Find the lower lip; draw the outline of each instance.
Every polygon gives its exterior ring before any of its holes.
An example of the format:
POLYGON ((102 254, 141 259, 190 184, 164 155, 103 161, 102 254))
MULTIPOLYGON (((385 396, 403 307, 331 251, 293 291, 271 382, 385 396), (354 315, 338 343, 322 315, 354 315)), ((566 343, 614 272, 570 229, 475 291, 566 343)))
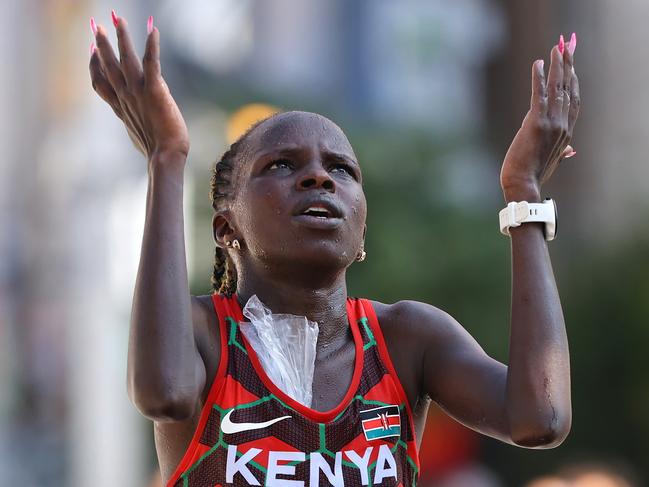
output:
POLYGON ((326 218, 309 215, 301 214, 293 217, 296 222, 300 225, 316 229, 324 229, 324 230, 337 228, 342 225, 343 220, 340 218, 330 217, 326 218))

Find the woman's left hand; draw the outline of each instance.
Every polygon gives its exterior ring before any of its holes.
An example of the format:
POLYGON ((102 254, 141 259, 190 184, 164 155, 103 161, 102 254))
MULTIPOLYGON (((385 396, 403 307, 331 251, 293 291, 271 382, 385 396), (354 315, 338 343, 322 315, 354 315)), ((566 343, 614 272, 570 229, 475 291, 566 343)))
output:
POLYGON ((578 115, 580 103, 578 79, 573 66, 573 56, 576 45, 576 37, 573 33, 569 43, 565 45, 562 35, 558 45, 551 50, 551 61, 547 83, 545 78, 542 59, 535 61, 532 68, 532 92, 530 108, 505 157, 501 171, 501 184, 506 201, 540 201, 541 185, 549 179, 562 159, 571 157, 576 153, 569 144, 578 115))

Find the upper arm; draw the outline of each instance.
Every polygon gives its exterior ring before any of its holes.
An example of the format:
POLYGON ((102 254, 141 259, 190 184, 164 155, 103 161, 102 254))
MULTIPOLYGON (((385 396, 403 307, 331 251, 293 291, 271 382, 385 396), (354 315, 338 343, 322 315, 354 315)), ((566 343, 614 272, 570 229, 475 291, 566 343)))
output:
POLYGON ((211 321, 215 321, 215 315, 210 319, 209 309, 211 305, 205 296, 190 296, 190 321, 188 330, 186 325, 170 319, 162 323, 160 317, 149 318, 153 326, 143 330, 138 330, 132 325, 129 346, 128 381, 128 393, 131 400, 143 415, 157 422, 178 421, 188 419, 194 414, 206 387, 211 349, 218 350, 218 333, 210 333, 211 321))
POLYGON ((411 331, 420 345, 421 366, 421 394, 430 396, 434 400, 453 417, 465 425, 484 434, 495 437, 503 441, 511 442, 505 407, 506 401, 507 366, 488 356, 477 342, 458 322, 445 312, 427 304, 411 301, 402 302, 409 323, 414 324, 411 331))

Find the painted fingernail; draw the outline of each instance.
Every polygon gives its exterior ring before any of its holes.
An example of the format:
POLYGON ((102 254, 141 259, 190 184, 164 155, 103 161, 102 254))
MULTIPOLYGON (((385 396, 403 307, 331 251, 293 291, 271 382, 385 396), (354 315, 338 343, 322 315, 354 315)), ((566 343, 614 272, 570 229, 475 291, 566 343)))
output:
POLYGON ((94 19, 94 17, 91 17, 90 20, 90 24, 93 35, 97 36, 97 25, 94 19))
POLYGON ((93 57, 91 56, 95 53, 96 47, 94 43, 95 42, 91 42, 90 47, 90 56, 93 57))
POLYGON ((150 35, 153 31, 153 16, 149 16, 147 23, 147 33, 150 35))
POLYGON ((573 32, 570 39, 568 46, 568 50, 571 55, 574 55, 574 53, 576 49, 577 42, 576 33, 573 32))
POLYGON ((559 52, 563 55, 565 47, 565 43, 563 35, 561 33, 558 46, 559 52))
POLYGON ((570 158, 576 155, 576 151, 572 150, 574 151, 572 151, 565 156, 566 160, 568 158, 570 158))
POLYGON ((118 26, 119 20, 116 14, 115 10, 111 10, 111 15, 112 21, 116 29, 118 26))

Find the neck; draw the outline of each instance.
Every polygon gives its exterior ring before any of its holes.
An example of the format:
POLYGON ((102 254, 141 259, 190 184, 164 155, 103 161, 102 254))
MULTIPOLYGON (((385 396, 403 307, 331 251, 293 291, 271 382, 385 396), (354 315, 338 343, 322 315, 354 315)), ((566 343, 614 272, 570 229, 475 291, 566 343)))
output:
POLYGON ((243 307, 250 297, 256 294, 261 301, 276 314, 283 313, 307 317, 309 320, 317 322, 319 326, 318 344, 326 346, 346 334, 348 327, 346 304, 347 292, 344 269, 329 273, 319 269, 310 269, 308 273, 290 272, 277 272, 277 269, 263 268, 263 272, 254 272, 245 265, 237 278, 237 295, 240 303, 243 307))

